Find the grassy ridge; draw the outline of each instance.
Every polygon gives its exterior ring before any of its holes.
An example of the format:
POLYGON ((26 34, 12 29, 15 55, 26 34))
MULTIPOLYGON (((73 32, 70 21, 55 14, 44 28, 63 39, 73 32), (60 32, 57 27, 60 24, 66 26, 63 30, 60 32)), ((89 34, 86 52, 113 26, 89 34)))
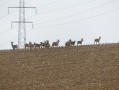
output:
POLYGON ((65 47, 53 48, 46 49, 26 50, 14 50, 16 51, 10 50, 4 51, 0 51, 0 90, 119 90, 119 65, 118 67, 119 61, 119 44, 103 44, 99 45, 88 45, 76 47, 71 47, 63 48, 65 47))

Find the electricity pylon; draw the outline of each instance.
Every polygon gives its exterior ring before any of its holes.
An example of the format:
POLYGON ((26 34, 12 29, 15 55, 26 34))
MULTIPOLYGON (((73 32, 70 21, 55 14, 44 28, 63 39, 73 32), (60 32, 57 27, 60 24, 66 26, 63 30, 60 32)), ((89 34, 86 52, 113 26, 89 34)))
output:
POLYGON ((25 18, 25 12, 26 8, 35 8, 36 10, 36 7, 25 7, 25 0, 20 0, 19 3, 19 7, 8 7, 8 14, 9 12, 9 8, 18 8, 19 10, 19 21, 14 21, 10 24, 17 23, 18 23, 18 48, 24 48, 24 44, 26 43, 26 23, 31 23, 32 25, 32 29, 33 27, 33 22, 26 21, 25 18))

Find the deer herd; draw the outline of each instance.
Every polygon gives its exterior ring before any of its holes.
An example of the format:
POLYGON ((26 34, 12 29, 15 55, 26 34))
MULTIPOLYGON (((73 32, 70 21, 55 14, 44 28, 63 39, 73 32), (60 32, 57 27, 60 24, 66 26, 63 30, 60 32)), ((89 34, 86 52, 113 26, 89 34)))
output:
MULTIPOLYGON (((31 43, 33 42, 26 43, 24 46, 26 50, 28 48, 31 49, 35 48, 33 49, 40 48, 38 49, 42 48, 46 48, 55 47, 59 47, 59 44, 60 40, 56 40, 58 41, 52 43, 52 46, 50 45, 49 40, 46 40, 46 41, 38 43, 31 43)), ((70 46, 74 46, 76 42, 76 41, 72 41, 71 39, 69 40, 65 43, 65 47, 70 46)), ((99 44, 101 37, 94 39, 94 44, 99 44)), ((18 45, 13 45, 13 42, 11 42, 11 47, 12 45, 13 50, 18 49, 18 45)), ((80 41, 77 41, 77 45, 77 46, 82 45, 83 41, 83 37, 80 41)))

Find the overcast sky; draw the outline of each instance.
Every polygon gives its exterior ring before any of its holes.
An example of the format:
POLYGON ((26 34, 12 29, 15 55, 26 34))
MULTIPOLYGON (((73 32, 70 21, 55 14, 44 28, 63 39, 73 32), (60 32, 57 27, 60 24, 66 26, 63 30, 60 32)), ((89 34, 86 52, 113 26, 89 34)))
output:
MULTIPOLYGON (((58 39, 60 39, 60 44, 61 46, 65 44, 65 42, 71 38, 71 39, 76 41, 81 40, 82 37, 84 40, 83 44, 92 44, 94 43, 94 39, 99 37, 99 36, 103 37, 101 39, 101 43, 115 43, 119 42, 119 0, 25 0, 25 5, 31 7, 37 7, 37 16, 35 10, 36 9, 26 9, 26 20, 29 21, 33 21, 34 23, 34 28, 33 30, 31 24, 27 24, 27 42, 30 42, 28 41, 39 43, 45 40, 49 40, 51 44, 52 43, 58 39)), ((10 14, 8 14, 8 7, 12 7, 19 6, 19 0, 0 0, 0 49, 11 49, 11 43, 9 43, 13 40, 14 44, 18 44, 18 26, 17 24, 13 24, 13 29, 11 29, 11 22, 14 21, 18 21, 19 17, 18 9, 11 9, 9 10, 10 14)))

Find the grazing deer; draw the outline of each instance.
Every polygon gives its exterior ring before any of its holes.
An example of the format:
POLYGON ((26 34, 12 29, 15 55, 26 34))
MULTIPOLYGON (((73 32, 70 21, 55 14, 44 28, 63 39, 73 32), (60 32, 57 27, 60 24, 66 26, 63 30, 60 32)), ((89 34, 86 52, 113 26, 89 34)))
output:
POLYGON ((25 46, 25 50, 27 47, 31 49, 34 47, 34 43, 33 45, 30 41, 28 45, 26 42, 25 46))
POLYGON ((70 46, 71 43, 70 42, 66 42, 65 45, 66 46, 70 46))
POLYGON ((49 40, 47 40, 43 42, 39 42, 41 43, 41 48, 43 48, 50 47, 49 40))
MULTIPOLYGON (((25 45, 25 49, 28 48, 30 48, 30 44, 26 43, 25 45)), ((31 43, 30 41, 29 43, 31 43)))
POLYGON ((29 41, 30 49, 33 49, 34 48, 34 44, 33 44, 30 42, 29 41))
POLYGON ((50 47, 49 40, 46 40, 45 44, 45 48, 49 48, 50 47))
POLYGON ((59 42, 61 41, 57 40, 57 42, 53 42, 52 44, 53 48, 55 46, 59 46, 59 42))
POLYGON ((94 39, 94 45, 96 43, 97 44, 98 43, 99 44, 101 38, 100 36, 98 40, 98 38, 94 39))
POLYGON ((41 44, 41 48, 45 48, 45 45, 46 41, 42 42, 40 42, 41 44))
POLYGON ((82 37, 81 41, 77 41, 77 47, 80 43, 82 46, 83 39, 82 37))
POLYGON ((14 51, 16 47, 17 50, 18 46, 19 45, 13 45, 13 42, 11 42, 11 44, 14 51))
POLYGON ((67 46, 71 46, 72 39, 71 41, 71 39, 65 43, 65 48, 67 46))
POLYGON ((75 45, 75 41, 71 41, 70 45, 71 43, 71 46, 74 46, 75 45))
POLYGON ((28 46, 29 49, 30 45, 26 43, 24 46, 25 46, 25 50, 28 46))

